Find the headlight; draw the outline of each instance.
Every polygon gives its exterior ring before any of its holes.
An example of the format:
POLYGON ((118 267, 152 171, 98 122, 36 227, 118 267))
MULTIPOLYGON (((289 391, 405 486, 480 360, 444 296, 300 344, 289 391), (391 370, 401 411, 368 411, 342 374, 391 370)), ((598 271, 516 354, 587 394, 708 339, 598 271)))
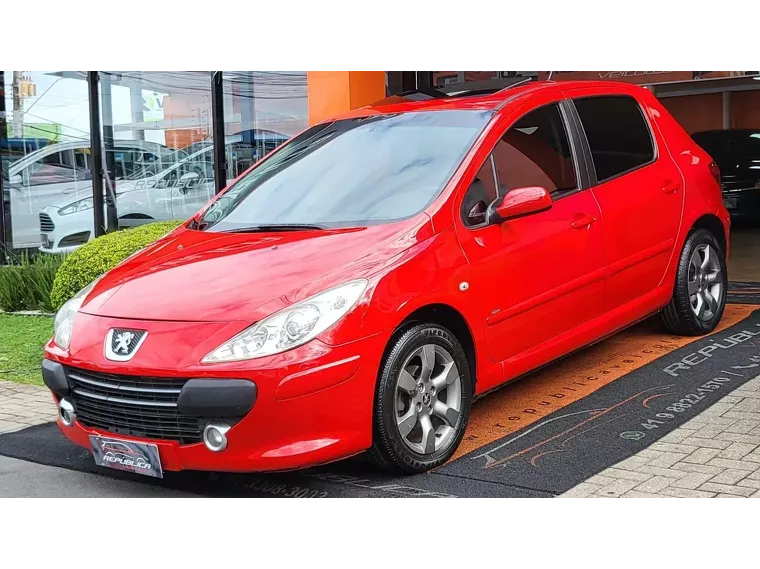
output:
POLYGON ((322 333, 336 323, 352 309, 367 287, 367 281, 362 279, 336 287, 293 305, 268 317, 240 333, 204 357, 202 363, 213 363, 245 360, 277 354, 304 344, 322 333))
POLYGON ((59 215, 67 215, 82 211, 88 210, 93 208, 93 198, 89 197, 84 199, 74 202, 58 210, 59 215))
POLYGON ((98 278, 89 285, 77 293, 73 298, 66 302, 56 314, 54 324, 54 340, 57 345, 64 349, 68 349, 70 343, 72 330, 77 312, 82 305, 87 295, 99 280, 98 278))

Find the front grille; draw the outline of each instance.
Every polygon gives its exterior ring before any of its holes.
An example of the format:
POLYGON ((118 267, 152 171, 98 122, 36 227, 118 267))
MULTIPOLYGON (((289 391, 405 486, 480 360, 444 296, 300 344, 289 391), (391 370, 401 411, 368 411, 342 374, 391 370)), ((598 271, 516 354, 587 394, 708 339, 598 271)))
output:
POLYGON ((51 218, 48 214, 44 213, 40 213, 39 216, 40 223, 40 227, 41 231, 46 232, 51 232, 56 228, 51 218))
POLYGON ((177 401, 181 390, 187 379, 168 379, 108 374, 67 367, 66 371, 78 420, 86 426, 116 434, 122 434, 151 439, 178 441, 181 445, 201 442, 201 431, 198 418, 182 415, 178 412, 177 401))

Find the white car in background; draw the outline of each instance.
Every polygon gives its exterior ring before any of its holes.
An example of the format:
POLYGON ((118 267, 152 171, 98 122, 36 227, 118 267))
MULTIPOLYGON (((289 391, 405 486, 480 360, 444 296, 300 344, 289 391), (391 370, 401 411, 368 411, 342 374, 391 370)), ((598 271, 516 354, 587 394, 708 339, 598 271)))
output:
MULTIPOLYGON (((204 206, 214 195, 213 144, 207 140, 192 145, 178 152, 182 156, 169 161, 171 165, 162 169, 162 164, 157 162, 116 183, 116 207, 120 228, 131 227, 155 221, 163 221, 175 219, 188 219, 204 206)), ((74 199, 65 199, 43 209, 40 215, 41 252, 61 254, 70 252, 92 239, 94 234, 93 197, 88 195, 74 199)), ((258 130, 247 131, 226 137, 227 179, 232 180, 257 161, 259 151, 266 154, 287 140, 286 136, 258 130)))
MULTIPOLYGON (((38 248, 40 244, 40 227, 39 214, 46 206, 63 201, 74 202, 92 194, 91 155, 89 141, 82 140, 50 144, 26 155, 11 163, 9 168, 5 170, 4 199, 10 204, 11 216, 12 241, 14 249, 38 248)), ((137 140, 114 140, 114 152, 115 176, 117 180, 127 177, 151 163, 165 161, 168 155, 177 152, 157 143, 137 140)))
MULTIPOLYGON (((116 205, 120 228, 135 226, 149 222, 188 218, 212 197, 214 192, 211 147, 199 151, 156 172, 149 168, 116 183, 116 205)), ((94 234, 93 198, 90 194, 75 200, 63 199, 52 205, 45 207, 39 215, 39 235, 41 239, 40 251, 57 254, 70 252, 92 239, 94 234)))

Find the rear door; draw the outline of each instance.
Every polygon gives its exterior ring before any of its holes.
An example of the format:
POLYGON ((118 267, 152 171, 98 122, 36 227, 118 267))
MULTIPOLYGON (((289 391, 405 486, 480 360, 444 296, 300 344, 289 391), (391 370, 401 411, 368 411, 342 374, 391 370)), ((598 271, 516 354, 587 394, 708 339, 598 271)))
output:
POLYGON ((584 146, 591 159, 592 191, 599 204, 604 225, 605 310, 610 311, 654 291, 662 282, 672 255, 680 224, 683 206, 682 176, 670 155, 658 130, 638 100, 627 94, 580 97, 573 92, 571 99, 585 139, 584 146))

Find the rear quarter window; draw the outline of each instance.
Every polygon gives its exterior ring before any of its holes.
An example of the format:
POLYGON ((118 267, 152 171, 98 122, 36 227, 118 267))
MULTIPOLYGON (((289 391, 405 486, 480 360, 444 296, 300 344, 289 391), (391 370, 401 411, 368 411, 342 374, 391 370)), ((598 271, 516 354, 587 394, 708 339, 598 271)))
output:
POLYGON ((651 131, 640 105, 634 98, 627 96, 601 96, 576 99, 573 101, 584 129, 592 157, 598 184, 647 165, 655 159, 655 152, 651 131))

